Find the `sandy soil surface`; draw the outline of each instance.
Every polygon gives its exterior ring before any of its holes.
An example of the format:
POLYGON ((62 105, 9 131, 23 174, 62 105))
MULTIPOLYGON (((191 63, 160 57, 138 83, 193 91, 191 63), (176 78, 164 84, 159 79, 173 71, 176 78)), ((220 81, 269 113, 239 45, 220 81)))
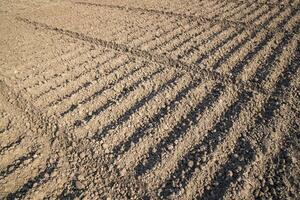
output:
POLYGON ((171 0, 165 1, 137 0, 1 0, 0 8, 0 199, 229 199, 300 199, 300 43, 300 2, 296 0, 229 0, 223 1, 211 0, 171 0))

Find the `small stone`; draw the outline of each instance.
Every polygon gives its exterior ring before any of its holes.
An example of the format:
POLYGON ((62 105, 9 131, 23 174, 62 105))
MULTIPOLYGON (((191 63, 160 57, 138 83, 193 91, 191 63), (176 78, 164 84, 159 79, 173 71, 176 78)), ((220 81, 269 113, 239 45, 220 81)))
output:
POLYGON ((153 153, 156 153, 157 151, 156 147, 155 149, 154 147, 152 150, 153 153))
POLYGON ((273 179, 271 178, 270 177, 268 181, 270 185, 274 185, 273 179))
POLYGON ((233 176, 233 172, 229 170, 227 173, 227 177, 231 177, 230 178, 233 176))
POLYGON ((76 181, 75 184, 76 188, 79 189, 83 189, 84 187, 84 186, 80 181, 76 181))
POLYGON ((291 157, 291 161, 294 165, 295 164, 297 163, 297 159, 293 156, 291 157))
POLYGON ((81 181, 84 180, 84 176, 82 175, 78 175, 77 179, 81 181))
POLYGON ((85 156, 85 153, 83 152, 81 152, 79 156, 82 160, 85 156))
POLYGON ((168 150, 172 150, 173 149, 173 145, 169 145, 168 148, 168 150))
POLYGON ((189 161, 188 164, 188 165, 190 168, 194 166, 194 162, 193 161, 189 161))
POLYGON ((238 154, 233 154, 233 155, 234 158, 238 158, 239 157, 238 154))
POLYGON ((102 147, 105 149, 109 148, 108 147, 108 145, 104 143, 103 142, 102 147))
POLYGON ((122 177, 126 175, 127 172, 126 169, 122 169, 120 172, 120 174, 122 177))

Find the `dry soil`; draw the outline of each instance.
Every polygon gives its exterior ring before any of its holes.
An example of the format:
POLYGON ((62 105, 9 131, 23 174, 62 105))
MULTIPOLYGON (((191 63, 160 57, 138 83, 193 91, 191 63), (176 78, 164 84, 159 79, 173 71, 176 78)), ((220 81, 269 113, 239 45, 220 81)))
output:
POLYGON ((1 0, 0 5, 0 199, 228 199, 300 199, 300 43, 300 0, 162 0, 1 0))

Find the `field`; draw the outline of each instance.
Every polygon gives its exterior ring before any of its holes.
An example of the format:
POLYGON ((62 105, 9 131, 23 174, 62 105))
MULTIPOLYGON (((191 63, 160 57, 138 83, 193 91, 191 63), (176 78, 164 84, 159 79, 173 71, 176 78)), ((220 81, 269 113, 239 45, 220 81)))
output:
POLYGON ((228 199, 300 199, 300 4, 299 0, 172 0, 168 1, 134 0, 1 0, 0 5, 0 199, 228 199))

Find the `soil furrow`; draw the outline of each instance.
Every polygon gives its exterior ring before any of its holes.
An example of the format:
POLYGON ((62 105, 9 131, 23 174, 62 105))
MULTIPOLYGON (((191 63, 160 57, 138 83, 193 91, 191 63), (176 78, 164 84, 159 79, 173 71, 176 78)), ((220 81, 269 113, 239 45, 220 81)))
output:
POLYGON ((197 79, 192 81, 185 87, 175 95, 174 99, 166 104, 166 105, 162 107, 149 119, 147 123, 145 123, 133 132, 129 138, 125 141, 120 142, 118 145, 113 148, 112 152, 113 152, 115 156, 118 156, 125 153, 126 152, 133 146, 140 141, 142 137, 146 137, 145 136, 150 134, 149 130, 154 127, 158 126, 158 125, 163 117, 174 110, 177 104, 183 100, 185 96, 193 90, 200 84, 201 84, 201 80, 197 79))
POLYGON ((196 106, 192 111, 187 114, 186 118, 179 122, 168 135, 168 136, 162 139, 155 147, 155 151, 149 150, 146 161, 140 161, 138 165, 134 168, 138 177, 142 175, 149 170, 151 170, 161 159, 161 155, 165 153, 164 152, 168 151, 168 147, 173 145, 175 141, 182 137, 184 137, 185 133, 193 126, 196 124, 199 117, 206 110, 204 109, 209 109, 219 97, 222 90, 222 89, 221 85, 217 85, 211 93, 203 98, 203 100, 198 104, 196 106))
POLYGON ((181 18, 185 18, 191 20, 203 22, 220 23, 225 23, 231 25, 235 26, 233 27, 240 26, 244 26, 244 24, 238 22, 226 20, 211 19, 206 17, 197 15, 198 16, 193 16, 185 14, 177 13, 175 13, 171 11, 165 11, 150 9, 145 8, 129 7, 125 7, 113 5, 104 4, 94 3, 80 2, 76 2, 76 4, 78 4, 90 6, 95 6, 112 8, 116 9, 127 10, 147 12, 157 14, 161 14, 166 15, 172 17, 172 16, 176 16, 181 18))
POLYGON ((137 102, 130 108, 121 116, 115 121, 109 124, 102 128, 101 132, 96 132, 94 136, 93 135, 93 139, 99 140, 107 135, 110 130, 114 130, 115 128, 116 127, 121 125, 127 121, 133 113, 138 112, 140 109, 142 107, 155 97, 160 93, 161 93, 169 87, 171 87, 177 80, 181 75, 176 75, 176 76, 169 80, 158 88, 157 90, 154 90, 149 94, 137 102))

